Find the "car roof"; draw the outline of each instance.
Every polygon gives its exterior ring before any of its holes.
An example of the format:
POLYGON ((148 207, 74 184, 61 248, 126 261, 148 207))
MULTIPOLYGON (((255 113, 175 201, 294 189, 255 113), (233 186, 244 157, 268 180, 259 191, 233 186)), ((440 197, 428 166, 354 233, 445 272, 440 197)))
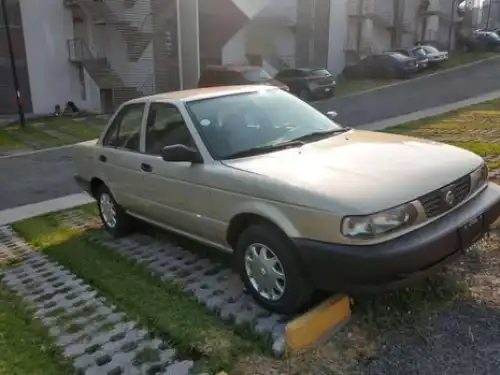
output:
POLYGON ((207 99, 224 96, 261 91, 265 90, 267 91, 277 89, 276 87, 264 85, 241 85, 239 86, 228 86, 192 89, 177 91, 162 93, 143 97, 131 100, 126 103, 160 102, 175 101, 186 102, 207 99))

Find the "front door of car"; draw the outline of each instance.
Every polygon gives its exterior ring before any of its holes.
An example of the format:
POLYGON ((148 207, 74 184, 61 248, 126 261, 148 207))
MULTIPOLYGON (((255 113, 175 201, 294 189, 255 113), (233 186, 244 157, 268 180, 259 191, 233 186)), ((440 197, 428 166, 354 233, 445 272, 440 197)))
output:
POLYGON ((104 138, 103 143, 96 156, 96 161, 99 165, 99 169, 103 180, 110 189, 117 202, 128 210, 133 211, 139 211, 142 204, 140 199, 142 184, 142 175, 139 157, 141 149, 141 129, 144 116, 145 103, 133 103, 125 106, 117 113, 104 138))
POLYGON ((206 222, 210 220, 211 209, 210 198, 210 190, 203 185, 207 178, 206 166, 202 163, 180 162, 165 162, 160 155, 162 149, 166 146, 180 144, 196 149, 195 143, 181 113, 175 105, 167 103, 151 103, 146 124, 145 139, 145 152, 142 156, 141 160, 148 170, 144 175, 144 185, 142 191, 144 198, 149 201, 147 216, 158 222, 178 230, 197 236, 206 237, 207 227, 206 222))

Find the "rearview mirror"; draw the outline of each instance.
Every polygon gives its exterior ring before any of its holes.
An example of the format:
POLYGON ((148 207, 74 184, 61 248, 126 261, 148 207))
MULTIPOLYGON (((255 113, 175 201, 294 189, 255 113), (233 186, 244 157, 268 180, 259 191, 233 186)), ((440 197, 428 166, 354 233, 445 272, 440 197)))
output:
POLYGON ((326 111, 326 116, 332 120, 334 120, 338 115, 339 114, 335 111, 328 111, 327 113, 326 111))
POLYGON ((163 160, 169 162, 184 162, 201 163, 202 159, 197 150, 194 149, 181 144, 175 144, 177 145, 165 146, 161 151, 161 155, 163 160))

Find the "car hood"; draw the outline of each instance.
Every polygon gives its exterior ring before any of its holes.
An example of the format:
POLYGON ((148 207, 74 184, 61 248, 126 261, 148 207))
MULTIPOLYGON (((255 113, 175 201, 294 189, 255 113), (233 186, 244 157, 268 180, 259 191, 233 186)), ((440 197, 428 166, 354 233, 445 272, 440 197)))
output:
POLYGON ((366 214, 380 211, 413 200, 448 184, 479 167, 483 161, 480 157, 470 152, 453 146, 420 139, 384 133, 352 130, 344 134, 300 147, 248 158, 225 161, 226 166, 272 179, 281 190, 276 192, 276 200, 285 200, 299 204, 296 197, 300 197, 300 203, 314 208, 334 211, 343 206, 354 214, 366 214))

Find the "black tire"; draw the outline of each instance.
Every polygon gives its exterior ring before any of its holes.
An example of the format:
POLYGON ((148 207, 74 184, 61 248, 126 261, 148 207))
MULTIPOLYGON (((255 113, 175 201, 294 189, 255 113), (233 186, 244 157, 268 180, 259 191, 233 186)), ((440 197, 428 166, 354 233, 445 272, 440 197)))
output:
POLYGON ((255 299, 260 304, 267 309, 274 312, 287 315, 291 315, 300 311, 310 302, 313 295, 314 289, 308 281, 304 274, 297 256, 293 249, 293 245, 286 235, 277 229, 270 225, 264 223, 251 226, 242 232, 238 240, 235 252, 235 261, 237 269, 247 290, 255 299), (246 271, 245 264, 245 253, 247 248, 251 245, 256 243, 264 245, 270 249, 276 256, 280 262, 285 275, 286 283, 284 293, 279 299, 274 301, 263 297, 254 287, 246 271))
POLYGON ((100 217, 104 227, 108 233, 109 233, 115 238, 119 238, 127 235, 131 233, 133 229, 134 221, 132 217, 128 215, 124 209, 119 205, 118 205, 109 189, 106 185, 101 185, 98 190, 96 196, 99 212, 100 217), (114 226, 111 226, 104 217, 102 203, 102 199, 104 195, 108 196, 110 200, 113 205, 115 212, 115 216, 116 222, 114 226))
POLYGON ((306 89, 302 89, 299 93, 299 98, 304 101, 307 102, 311 100, 312 100, 312 95, 310 91, 306 89))

